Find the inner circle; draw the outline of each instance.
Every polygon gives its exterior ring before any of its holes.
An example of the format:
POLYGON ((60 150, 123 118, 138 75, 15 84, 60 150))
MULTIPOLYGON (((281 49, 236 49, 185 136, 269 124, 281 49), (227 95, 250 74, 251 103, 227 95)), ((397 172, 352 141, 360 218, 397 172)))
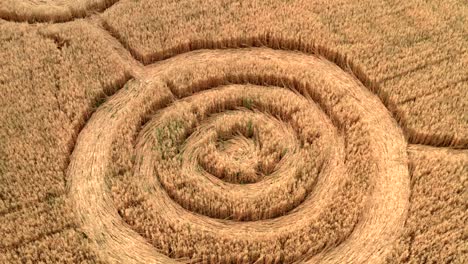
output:
POLYGON ((155 175, 170 197, 185 209, 214 218, 243 221, 273 218, 289 212, 303 202, 312 190, 329 151, 327 142, 333 134, 333 126, 326 116, 311 102, 283 88, 253 86, 233 85, 206 91, 179 101, 161 111, 146 125, 141 134, 141 148, 150 149, 155 175), (246 152, 238 146, 247 146, 250 150, 250 155, 259 159, 253 160, 245 157, 234 159, 225 151, 246 152), (242 107, 247 97, 251 102, 250 110, 242 107), (220 146, 220 140, 228 140, 229 146, 220 146), (295 104, 291 106, 290 101, 294 100, 295 104))
POLYGON ((251 118, 246 122, 243 120, 235 120, 238 115, 230 119, 221 117, 221 122, 226 123, 230 121, 236 122, 235 126, 226 131, 221 131, 221 133, 216 133, 216 137, 207 147, 207 153, 198 158, 199 165, 206 171, 215 176, 227 182, 243 184, 257 182, 262 179, 264 175, 264 171, 260 171, 262 157, 260 151, 260 145, 258 141, 258 136, 254 128, 254 123, 251 118))
MULTIPOLYGON (((229 138, 219 138, 216 142, 216 148, 218 152, 234 163, 238 163, 241 168, 245 167, 254 168, 258 167, 259 161, 259 156, 257 152, 258 150, 255 143, 252 139, 240 134, 238 135, 234 135, 229 138)), ((240 179, 229 179, 232 183, 236 181, 240 183, 245 182, 240 179)), ((255 177, 252 181, 258 181, 259 177, 255 177)), ((247 182, 250 179, 246 179, 247 182)), ((254 173, 257 175, 259 173, 254 173)))
POLYGON ((255 112, 240 109, 236 111, 228 111, 216 114, 202 121, 196 132, 188 138, 186 146, 196 150, 199 165, 207 172, 226 182, 244 184, 257 182, 269 176, 278 169, 279 162, 288 153, 295 153, 299 147, 299 142, 292 127, 266 113, 255 112))

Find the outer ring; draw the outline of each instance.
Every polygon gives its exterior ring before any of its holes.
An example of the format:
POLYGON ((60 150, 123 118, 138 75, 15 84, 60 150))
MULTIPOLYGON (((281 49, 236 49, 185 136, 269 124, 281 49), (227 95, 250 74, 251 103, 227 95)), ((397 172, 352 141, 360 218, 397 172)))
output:
POLYGON ((369 131, 375 140, 371 144, 373 156, 381 173, 372 182, 372 193, 366 204, 366 212, 348 239, 334 248, 320 253, 308 261, 315 262, 320 260, 326 263, 362 263, 366 262, 377 263, 382 261, 393 240, 397 238, 402 229, 409 200, 409 181, 406 152, 406 142, 400 129, 380 100, 359 82, 332 63, 313 56, 283 51, 276 51, 267 49, 224 50, 191 52, 177 56, 157 65, 150 66, 148 79, 141 80, 129 90, 122 90, 96 111, 80 134, 72 156, 68 172, 70 183, 70 195, 75 204, 78 217, 84 231, 94 241, 99 253, 105 258, 118 263, 176 263, 176 261, 160 253, 121 220, 112 204, 112 199, 106 183, 106 178, 113 138, 119 133, 119 126, 126 122, 139 122, 144 114, 156 105, 164 105, 172 96, 163 78, 158 78, 165 74, 168 68, 177 71, 178 65, 190 65, 195 66, 201 63, 215 64, 222 60, 235 59, 236 54, 247 61, 253 57, 273 63, 297 63, 305 67, 317 67, 325 65, 336 68, 336 72, 326 73, 331 77, 343 82, 343 86, 338 86, 361 107, 360 117, 363 122, 370 124, 369 131), (346 85, 351 78, 356 85, 346 85))

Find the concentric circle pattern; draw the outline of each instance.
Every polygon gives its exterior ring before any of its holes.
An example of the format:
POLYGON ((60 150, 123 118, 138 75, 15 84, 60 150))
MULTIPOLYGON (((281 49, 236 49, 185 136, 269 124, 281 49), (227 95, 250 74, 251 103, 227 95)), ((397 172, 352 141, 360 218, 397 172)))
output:
MULTIPOLYGON (((307 100, 285 89, 260 87, 251 85, 230 85, 219 89, 202 92, 179 101, 161 111, 144 129, 142 137, 153 139, 141 144, 141 158, 149 161, 151 173, 145 172, 145 175, 157 175, 158 182, 162 185, 169 196, 185 209, 216 218, 242 220, 257 220, 281 216, 299 205, 311 191, 323 162, 323 153, 330 153, 330 146, 325 143, 332 140, 333 126, 317 107, 311 107, 307 100), (225 178, 232 182, 258 182, 255 184, 242 185, 223 182, 225 178), (234 158, 228 152, 240 152, 234 158), (234 110, 244 106, 253 110, 244 109, 234 110)), ((151 176, 143 185, 156 185, 152 180, 156 178, 151 176)), ((160 197, 151 194, 147 197, 160 197)))
POLYGON ((102 256, 115 262, 130 263, 167 263, 178 262, 223 263, 290 263, 295 262, 356 263, 382 261, 403 226, 409 193, 408 173, 406 165, 406 144, 400 130, 378 98, 351 75, 322 57, 295 52, 273 50, 265 48, 205 50, 186 53, 146 67, 143 79, 132 81, 95 112, 79 136, 69 168, 71 192, 84 230, 95 242, 102 256))

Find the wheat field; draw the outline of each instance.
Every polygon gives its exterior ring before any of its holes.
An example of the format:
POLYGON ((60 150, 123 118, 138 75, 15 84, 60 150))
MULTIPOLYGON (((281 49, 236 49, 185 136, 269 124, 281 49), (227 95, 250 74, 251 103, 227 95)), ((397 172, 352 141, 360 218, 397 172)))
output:
POLYGON ((461 0, 438 1, 274 0, 260 1, 138 0, 0 0, 0 236, 0 263, 468 263, 468 31, 468 4, 461 0))

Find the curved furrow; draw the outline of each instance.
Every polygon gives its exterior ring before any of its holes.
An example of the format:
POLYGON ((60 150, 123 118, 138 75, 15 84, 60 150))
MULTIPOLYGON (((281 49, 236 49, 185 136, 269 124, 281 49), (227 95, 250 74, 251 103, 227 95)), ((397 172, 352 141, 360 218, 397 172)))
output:
POLYGON ((75 203, 81 226, 103 258, 120 263, 167 263, 181 261, 212 263, 289 263, 301 261, 331 263, 351 262, 356 263, 381 262, 402 229, 408 204, 409 186, 405 140, 400 129, 380 100, 353 77, 322 57, 294 52, 272 50, 267 48, 248 48, 220 50, 202 50, 183 54, 147 67, 140 79, 132 81, 96 111, 80 134, 69 166, 70 194, 75 203))

